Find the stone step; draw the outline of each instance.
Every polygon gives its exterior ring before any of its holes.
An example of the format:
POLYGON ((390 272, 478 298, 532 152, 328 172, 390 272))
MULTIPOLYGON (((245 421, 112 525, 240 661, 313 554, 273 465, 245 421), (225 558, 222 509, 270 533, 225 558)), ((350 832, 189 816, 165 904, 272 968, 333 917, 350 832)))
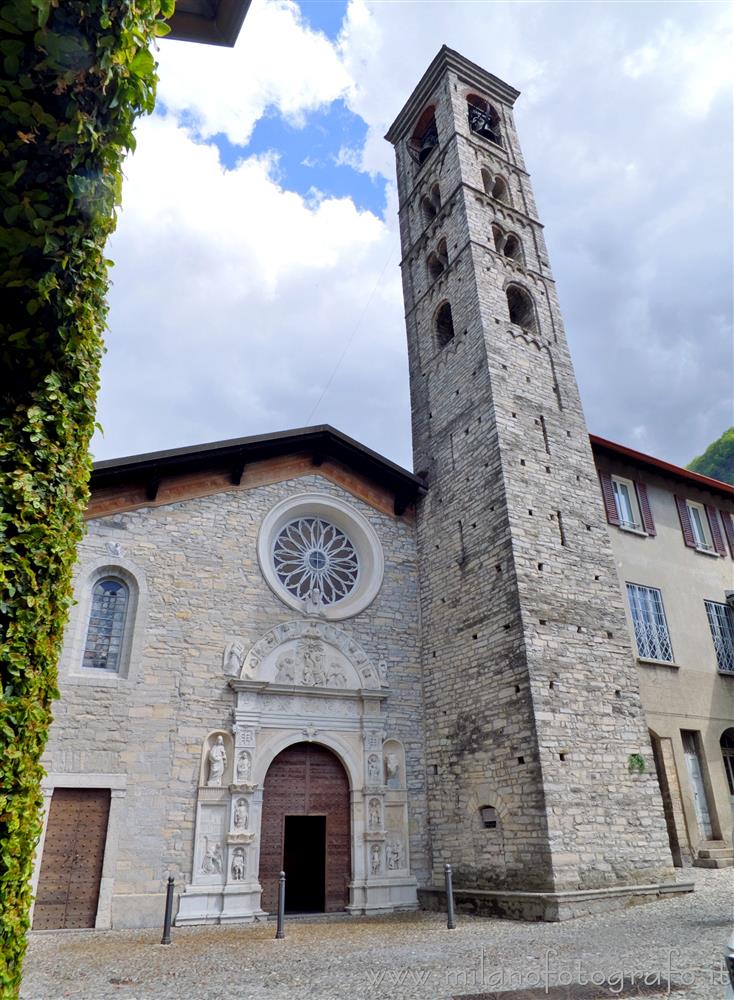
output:
POLYGON ((700 848, 698 851, 699 858, 734 858, 734 848, 721 846, 723 847, 700 848))
POLYGON ((734 867, 734 856, 722 858, 704 858, 699 856, 692 861, 694 867, 713 869, 720 869, 734 867))

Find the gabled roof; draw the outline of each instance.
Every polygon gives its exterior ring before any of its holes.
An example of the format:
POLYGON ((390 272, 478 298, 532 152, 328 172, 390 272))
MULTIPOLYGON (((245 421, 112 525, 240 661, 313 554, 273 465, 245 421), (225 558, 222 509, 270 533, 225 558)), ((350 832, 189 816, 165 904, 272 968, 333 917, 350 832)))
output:
POLYGON ((155 500, 161 478, 200 472, 215 467, 228 469, 231 483, 239 485, 246 466, 252 463, 297 453, 310 453, 314 465, 319 466, 324 460, 333 459, 374 481, 394 495, 396 513, 401 513, 426 490, 422 479, 328 425, 314 426, 120 458, 94 462, 90 485, 93 491, 133 483, 144 484, 148 500, 155 500))
POLYGON ((667 475, 686 483, 701 488, 724 494, 730 497, 734 497, 734 486, 729 484, 691 471, 637 451, 595 435, 590 435, 590 441, 594 452, 605 452, 632 462, 659 474, 667 475))

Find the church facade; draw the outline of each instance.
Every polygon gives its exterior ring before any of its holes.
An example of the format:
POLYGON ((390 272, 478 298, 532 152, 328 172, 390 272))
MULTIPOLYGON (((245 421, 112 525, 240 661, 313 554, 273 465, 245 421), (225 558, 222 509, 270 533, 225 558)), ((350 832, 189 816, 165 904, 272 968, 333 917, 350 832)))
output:
POLYGON ((167 876, 177 881, 177 924, 256 920, 274 909, 279 871, 286 870, 288 909, 362 914, 440 905, 443 865, 453 864, 458 900, 477 911, 552 920, 691 888, 674 877, 674 864, 729 864, 734 776, 734 618, 726 598, 734 557, 734 489, 587 435, 539 220, 511 115, 518 92, 444 46, 387 134, 396 149, 416 473, 409 473, 327 426, 97 463, 60 670, 60 699, 45 758, 47 813, 37 855, 35 927, 146 927, 160 923, 167 876))

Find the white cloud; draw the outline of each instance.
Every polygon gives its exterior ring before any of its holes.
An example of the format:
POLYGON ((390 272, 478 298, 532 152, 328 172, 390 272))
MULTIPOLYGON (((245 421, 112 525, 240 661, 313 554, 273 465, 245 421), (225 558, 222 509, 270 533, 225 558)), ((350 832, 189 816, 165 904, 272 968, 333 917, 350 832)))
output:
POLYGON ((223 170, 213 147, 196 143, 171 115, 140 124, 138 153, 128 165, 123 216, 110 250, 117 262, 100 417, 108 432, 96 451, 109 455, 302 425, 330 377, 347 341, 352 342, 314 421, 329 421, 400 462, 409 463, 409 425, 402 303, 399 284, 393 152, 382 137, 443 41, 522 90, 515 114, 550 250, 590 429, 683 463, 698 452, 732 420, 731 247, 731 135, 729 29, 725 11, 716 5, 475 3, 421 4, 351 1, 337 42, 311 30, 292 1, 255 0, 234 51, 163 42, 159 96, 171 113, 194 120, 202 136, 224 132, 234 143, 244 143, 263 114, 280 114, 308 129, 308 113, 342 97, 368 127, 363 149, 341 148, 335 161, 388 177, 384 220, 357 210, 351 198, 332 198, 325 175, 304 197, 286 188, 276 155, 245 158, 234 171, 223 170))
POLYGON ((295 125, 304 125, 306 114, 347 94, 352 83, 333 46, 323 34, 313 31, 304 23, 299 7, 290 0, 253 0, 235 49, 163 41, 158 55, 160 80, 157 98, 172 112, 192 115, 202 135, 209 136, 222 132, 235 144, 247 144, 255 124, 269 108, 275 109, 295 125))
POLYGON ((249 157, 232 170, 222 169, 215 147, 196 141, 172 117, 143 120, 138 129, 138 150, 126 166, 125 207, 109 250, 116 262, 100 416, 107 435, 95 441, 95 454, 118 454, 303 425, 328 381, 347 338, 353 339, 340 370, 344 378, 325 398, 313 421, 331 422, 408 463, 407 377, 404 369, 401 297, 394 234, 372 213, 357 210, 352 200, 324 195, 305 199, 280 187, 271 157, 249 157), (401 441, 395 442, 395 423, 405 429, 401 441), (393 267, 383 266, 391 254, 393 267))
POLYGON ((623 72, 634 80, 658 72, 669 84, 668 98, 690 117, 702 117, 708 113, 713 102, 724 92, 731 92, 732 78, 732 21, 730 5, 712 6, 709 15, 696 24, 682 26, 666 19, 653 33, 653 37, 624 58, 622 64, 623 72))

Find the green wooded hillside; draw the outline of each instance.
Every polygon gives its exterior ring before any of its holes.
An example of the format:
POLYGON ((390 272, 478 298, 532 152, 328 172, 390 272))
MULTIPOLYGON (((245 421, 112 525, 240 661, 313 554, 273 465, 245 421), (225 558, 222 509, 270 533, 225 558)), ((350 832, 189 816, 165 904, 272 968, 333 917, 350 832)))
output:
POLYGON ((734 485, 734 425, 721 435, 717 440, 710 444, 703 454, 693 459, 686 468, 690 470, 734 485))

